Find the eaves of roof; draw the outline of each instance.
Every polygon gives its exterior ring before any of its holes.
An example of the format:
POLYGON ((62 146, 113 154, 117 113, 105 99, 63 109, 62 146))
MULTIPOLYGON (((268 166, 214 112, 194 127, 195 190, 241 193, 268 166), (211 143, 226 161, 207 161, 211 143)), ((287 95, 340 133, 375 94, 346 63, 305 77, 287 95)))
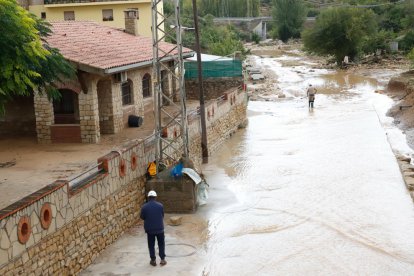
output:
MULTIPOLYGON (((142 68, 150 66, 153 64, 153 63, 152 59, 148 61, 140 62, 121 66, 104 69, 100 68, 97 68, 86 64, 78 63, 80 62, 71 61, 76 67, 76 68, 85 72, 96 74, 101 76, 106 75, 113 74, 130 70, 142 68)), ((193 57, 195 53, 194 51, 190 52, 183 53, 183 58, 186 58, 193 57)), ((162 58, 162 62, 166 62, 174 60, 175 56, 169 56, 163 59, 162 58)))

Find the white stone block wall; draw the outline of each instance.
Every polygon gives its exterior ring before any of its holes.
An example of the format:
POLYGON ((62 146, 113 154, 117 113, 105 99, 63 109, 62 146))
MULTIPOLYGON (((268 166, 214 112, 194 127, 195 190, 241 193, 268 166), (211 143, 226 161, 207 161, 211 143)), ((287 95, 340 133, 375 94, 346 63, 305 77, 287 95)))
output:
POLYGON ((49 274, 58 275, 75 274, 92 262, 99 252, 115 240, 127 228, 132 226, 139 218, 139 209, 145 198, 144 177, 148 162, 154 158, 153 147, 145 148, 144 141, 137 141, 117 152, 112 152, 99 159, 106 163, 107 172, 99 174, 93 179, 76 188, 71 187, 64 181, 56 183, 56 189, 42 195, 31 204, 23 198, 22 203, 28 202, 25 207, 0 220, 0 275, 29 274, 43 275, 46 270, 49 274), (19 219, 26 216, 30 218, 31 232, 29 240, 23 244, 18 241, 17 235, 19 219), (52 221, 47 231, 40 226, 40 211, 44 203, 50 204, 52 212, 52 221), (120 163, 125 164, 125 174, 121 176, 120 163), (136 168, 133 167, 133 156, 136 156, 136 168))
POLYGON ((122 100, 122 96, 121 83, 118 83, 113 80, 112 81, 112 86, 111 84, 112 90, 112 97, 113 111, 114 129, 114 133, 116 133, 120 132, 123 128, 123 119, 122 100))
POLYGON ((141 112, 143 112, 143 106, 142 85, 142 80, 141 71, 143 70, 134 70, 128 72, 128 78, 133 82, 133 86, 132 88, 133 92, 132 99, 133 97, 134 114, 137 116, 142 116, 141 112))
POLYGON ((81 132, 81 137, 82 143, 98 143, 100 139, 99 109, 98 104, 97 83, 99 79, 97 76, 91 76, 90 74, 88 83, 88 89, 87 93, 80 93, 78 97, 79 101, 79 112, 81 132))
POLYGON ((51 143, 51 132, 50 127, 54 122, 54 118, 53 105, 52 101, 50 101, 45 93, 40 94, 37 90, 34 95, 34 104, 36 120, 36 124, 37 138, 39 143, 51 143))
POLYGON ((98 104, 99 113, 100 129, 101 134, 111 134, 115 133, 115 125, 113 113, 112 92, 112 82, 110 78, 106 78, 108 79, 103 79, 99 80, 97 84, 98 104))

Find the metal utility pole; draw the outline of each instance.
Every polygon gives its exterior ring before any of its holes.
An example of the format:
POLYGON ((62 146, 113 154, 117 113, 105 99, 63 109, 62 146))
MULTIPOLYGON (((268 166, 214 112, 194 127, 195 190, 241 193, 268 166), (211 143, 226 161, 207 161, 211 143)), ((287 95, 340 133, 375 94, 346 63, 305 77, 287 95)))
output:
POLYGON ((192 0, 193 8, 194 23, 195 31, 195 41, 196 43, 195 48, 197 56, 198 72, 198 81, 199 95, 200 107, 201 129, 201 137, 202 157, 203 163, 208 163, 208 155, 207 134, 206 125, 205 110, 204 89, 203 84, 202 69, 201 52, 199 34, 198 13, 196 0, 192 0))
POLYGON ((182 48, 179 0, 174 0, 175 12, 171 15, 164 15, 162 11, 163 9, 163 0, 152 0, 152 28, 153 50, 153 68, 154 106, 156 127, 155 131, 156 143, 156 153, 157 173, 158 175, 160 163, 170 164, 177 162, 182 155, 189 156, 188 141, 188 129, 186 109, 186 96, 184 86, 184 68, 182 48), (173 92, 168 91, 168 74, 176 81, 177 86, 173 88, 173 92), (173 126, 179 126, 180 133, 169 134, 167 138, 164 131, 173 126), (177 42, 173 47, 165 47, 164 40, 168 37, 177 42), (172 28, 165 29, 167 20, 170 16, 173 17, 174 24, 172 28), (179 102, 173 101, 176 94, 179 96, 179 102))

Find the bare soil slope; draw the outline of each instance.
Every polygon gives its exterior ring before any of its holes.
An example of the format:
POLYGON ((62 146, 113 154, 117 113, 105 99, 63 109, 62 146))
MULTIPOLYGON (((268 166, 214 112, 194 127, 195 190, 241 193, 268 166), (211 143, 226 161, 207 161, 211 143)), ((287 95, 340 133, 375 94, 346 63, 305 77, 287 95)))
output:
POLYGON ((414 70, 413 70, 402 73, 400 76, 392 78, 389 82, 387 92, 391 98, 393 98, 396 102, 394 106, 388 111, 388 115, 394 118, 395 124, 399 126, 406 134, 408 143, 410 147, 414 149, 414 70))

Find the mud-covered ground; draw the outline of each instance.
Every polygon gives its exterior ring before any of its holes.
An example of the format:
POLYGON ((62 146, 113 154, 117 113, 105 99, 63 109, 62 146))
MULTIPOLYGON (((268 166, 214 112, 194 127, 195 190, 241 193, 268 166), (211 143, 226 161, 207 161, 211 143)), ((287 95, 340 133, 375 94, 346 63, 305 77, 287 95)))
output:
POLYGON ((407 139, 408 144, 414 149, 414 82, 414 70, 402 73, 401 75, 390 80, 387 91, 388 95, 395 100, 395 105, 389 110, 388 115, 394 117, 394 123, 405 132, 407 139))
POLYGON ((228 140, 203 168, 203 173, 210 186, 208 204, 199 207, 197 213, 183 217, 183 225, 166 228, 166 247, 168 266, 150 267, 145 238, 142 227, 135 228, 133 234, 128 233, 112 245, 85 271, 83 275, 411 275, 414 270, 414 219, 411 199, 405 187, 394 155, 397 150, 406 150, 405 138, 385 113, 392 105, 392 100, 383 94, 390 78, 403 72, 399 66, 386 70, 380 67, 362 69, 357 73, 353 73, 359 66, 341 71, 329 67, 324 60, 307 56, 290 44, 279 47, 266 46, 258 49, 258 55, 251 55, 246 61, 267 76, 264 81, 247 83, 251 101, 248 105, 248 126, 228 140), (319 90, 314 109, 309 109, 304 95, 309 83, 314 84, 319 90))
MULTIPOLYGON (((377 78, 380 83, 383 70, 394 70, 403 72, 398 76, 391 79, 388 84, 386 89, 375 91, 378 93, 385 94, 394 100, 395 104, 386 114, 394 118, 394 122, 406 135, 407 141, 410 147, 414 149, 414 70, 410 70, 410 63, 405 56, 398 54, 379 57, 371 56, 364 57, 357 63, 352 63, 344 68, 340 69, 344 74, 349 73, 363 76, 377 78)), ((246 45, 252 54, 262 57, 276 56, 285 54, 292 56, 302 57, 307 56, 312 60, 307 71, 300 72, 303 74, 312 74, 314 69, 337 69, 337 65, 331 62, 332 59, 316 56, 310 56, 306 53, 302 51, 303 46, 300 42, 295 42, 286 44, 279 42, 270 41, 261 45, 249 44, 246 45)), ((277 86, 277 78, 274 72, 270 69, 266 69, 261 73, 265 76, 265 80, 253 83, 249 87, 250 100, 260 100, 269 101, 284 98, 288 96, 284 91, 277 86)), ((286 60, 282 62, 284 66, 301 66, 296 60, 286 60)), ((248 57, 245 64, 250 64, 254 63, 252 57, 248 57)), ((388 77, 384 75, 384 80, 388 77)), ((258 65, 262 68, 266 67, 258 65)))
MULTIPOLYGON (((134 140, 144 139, 152 134, 154 130, 154 122, 152 106, 148 105, 144 118, 144 122, 142 126, 138 128, 126 128, 116 134, 101 135, 101 141, 97 144, 73 144, 69 143, 57 144, 38 144, 35 137, 1 137, 0 142, 0 210, 30 194, 57 180, 70 180, 78 175, 95 167, 97 163, 98 158, 107 154, 113 150, 117 151, 123 148, 124 145, 134 140)), ((194 110, 198 105, 198 101, 187 101, 187 110, 194 110)))

